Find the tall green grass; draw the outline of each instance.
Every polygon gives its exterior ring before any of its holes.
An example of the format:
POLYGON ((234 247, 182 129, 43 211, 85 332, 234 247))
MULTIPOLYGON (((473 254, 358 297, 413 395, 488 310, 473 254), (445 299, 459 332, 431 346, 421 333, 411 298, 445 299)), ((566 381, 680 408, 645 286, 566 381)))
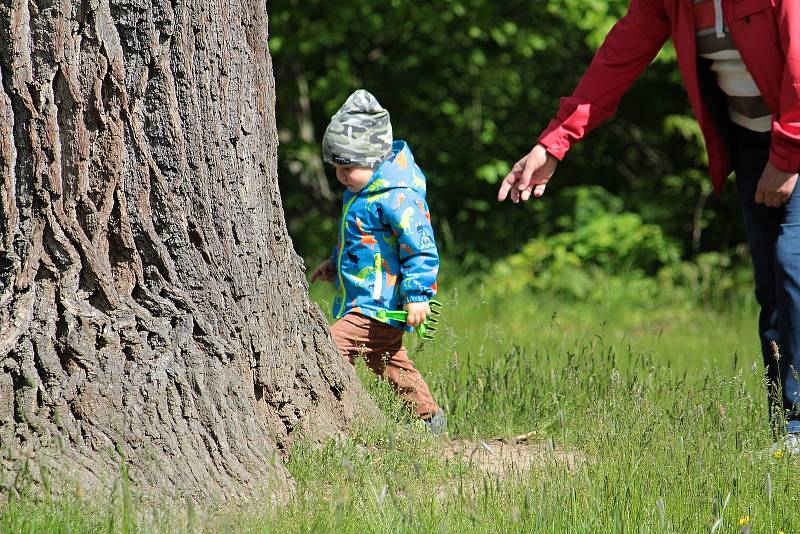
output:
MULTIPOLYGON (((752 303, 714 309, 672 299, 668 305, 641 301, 613 293, 598 303, 567 302, 548 295, 520 294, 500 300, 478 285, 463 283, 444 291, 443 327, 434 341, 422 343, 407 335, 412 356, 450 420, 450 439, 478 441, 533 432, 534 440, 552 444, 553 452, 537 459, 531 469, 518 465, 497 477, 460 461, 443 459, 442 441, 433 438, 405 411, 389 388, 360 364, 358 372, 387 417, 379 421, 359 421, 352 434, 317 448, 301 442, 291 453, 287 463, 297 483, 297 494, 287 506, 257 500, 238 510, 199 511, 195 530, 240 532, 738 532, 748 527, 754 532, 800 532, 800 463, 795 457, 773 453, 755 326, 756 310, 752 303), (583 459, 575 467, 558 460, 558 451, 570 451, 583 459)), ((66 507, 64 523, 51 522, 52 531, 91 532, 98 524, 80 508, 68 508, 68 501, 38 502, 18 499, 4 509, 0 530, 13 531, 20 525, 52 514, 53 506, 66 507)), ((326 309, 332 295, 327 287, 313 287, 312 296, 326 309)), ((168 527, 143 524, 143 530, 192 529, 178 519, 168 527)))

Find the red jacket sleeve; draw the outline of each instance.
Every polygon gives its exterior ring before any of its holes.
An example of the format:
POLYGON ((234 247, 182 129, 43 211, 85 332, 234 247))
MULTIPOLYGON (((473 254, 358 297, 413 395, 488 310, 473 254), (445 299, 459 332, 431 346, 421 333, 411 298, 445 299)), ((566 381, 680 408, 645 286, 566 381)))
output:
POLYGON ((539 137, 539 141, 552 155, 561 160, 572 145, 614 114, 622 97, 641 73, 651 62, 670 35, 671 26, 662 0, 632 0, 626 15, 616 23, 595 55, 588 69, 579 83, 572 96, 561 99, 560 108, 556 117, 539 137))
POLYGON ((781 4, 777 22, 780 41, 785 55, 785 63, 780 90, 779 111, 773 117, 770 161, 780 170, 794 173, 800 171, 800 4, 794 0, 784 0, 781 4))

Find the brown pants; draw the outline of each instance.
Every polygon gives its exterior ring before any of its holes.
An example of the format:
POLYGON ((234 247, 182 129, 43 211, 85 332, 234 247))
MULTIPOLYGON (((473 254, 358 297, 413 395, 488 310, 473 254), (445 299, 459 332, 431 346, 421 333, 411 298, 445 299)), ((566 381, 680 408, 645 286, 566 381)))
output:
POLYGON ((402 344, 403 331, 361 315, 350 313, 335 322, 331 328, 332 338, 342 353, 353 365, 357 356, 363 356, 369 368, 375 373, 388 381, 398 393, 405 404, 415 411, 420 418, 427 419, 433 416, 439 408, 434 401, 427 385, 409 357, 405 348, 402 344))

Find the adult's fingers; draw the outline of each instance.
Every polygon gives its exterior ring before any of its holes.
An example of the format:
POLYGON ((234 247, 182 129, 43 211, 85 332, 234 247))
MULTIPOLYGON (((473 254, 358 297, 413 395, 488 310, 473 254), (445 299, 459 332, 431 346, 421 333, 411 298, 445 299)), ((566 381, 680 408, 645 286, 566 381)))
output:
POLYGON ((530 197, 532 193, 535 198, 540 198, 544 194, 549 178, 543 171, 541 166, 534 174, 527 189, 521 193, 522 200, 527 201, 530 197))
POLYGON ((530 153, 526 158, 524 167, 520 178, 517 182, 516 187, 519 192, 519 199, 524 202, 528 200, 535 185, 534 176, 541 166, 541 163, 530 153))
POLYGON ((755 194, 755 202, 760 204, 764 204, 765 202, 765 190, 764 190, 759 181, 755 194))
POLYGON ((511 171, 503 180, 498 195, 498 200, 502 201, 510 196, 513 202, 528 201, 532 194, 538 198, 542 196, 545 190, 545 186, 552 173, 547 171, 548 157, 541 147, 537 145, 527 154, 515 164, 511 171))
POLYGON ((497 199, 501 202, 505 200, 512 189, 517 179, 510 173, 502 182, 499 190, 497 199))
POLYGON ((498 201, 504 201, 508 196, 509 192, 514 190, 520 175, 520 170, 523 168, 525 157, 514 164, 511 170, 502 181, 500 189, 498 193, 498 201))
POLYGON ((765 206, 770 207, 774 207, 774 194, 775 192, 763 187, 757 188, 756 194, 758 198, 759 193, 758 189, 761 188, 761 194, 762 202, 765 206))
MULTIPOLYGON (((541 167, 542 163, 532 156, 533 149, 525 159, 524 167, 520 178, 517 183, 517 187, 520 191, 529 190, 533 187, 532 181, 534 174, 541 167)), ((527 201, 527 198, 522 199, 527 201)))

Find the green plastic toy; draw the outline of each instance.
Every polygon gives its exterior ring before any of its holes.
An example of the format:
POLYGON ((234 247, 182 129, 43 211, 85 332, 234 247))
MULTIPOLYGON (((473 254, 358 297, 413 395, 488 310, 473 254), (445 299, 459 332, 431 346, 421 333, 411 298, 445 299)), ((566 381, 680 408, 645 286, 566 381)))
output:
MULTIPOLYGON (((419 338, 425 340, 432 340, 437 330, 435 326, 439 322, 437 318, 441 315, 440 309, 443 305, 438 301, 432 299, 429 303, 431 313, 415 330, 419 338)), ((391 319, 397 321, 406 322, 407 318, 408 312, 400 310, 380 310, 377 317, 381 320, 391 319)))

